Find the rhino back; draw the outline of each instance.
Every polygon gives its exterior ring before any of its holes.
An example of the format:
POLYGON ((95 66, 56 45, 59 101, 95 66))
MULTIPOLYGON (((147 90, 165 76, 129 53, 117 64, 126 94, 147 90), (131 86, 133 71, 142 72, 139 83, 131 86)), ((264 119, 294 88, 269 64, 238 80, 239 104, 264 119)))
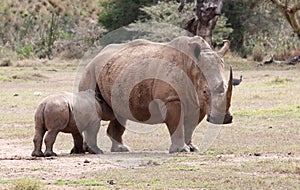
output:
MULTIPOLYGON (((96 83, 100 72, 104 66, 110 59, 124 48, 128 46, 128 44, 111 44, 102 49, 99 54, 93 59, 90 62, 86 67, 82 74, 81 79, 79 83, 79 91, 84 91, 90 89, 95 90, 96 86, 96 83)), ((143 43, 147 42, 147 40, 135 40, 129 43, 130 44, 134 44, 143 43)))

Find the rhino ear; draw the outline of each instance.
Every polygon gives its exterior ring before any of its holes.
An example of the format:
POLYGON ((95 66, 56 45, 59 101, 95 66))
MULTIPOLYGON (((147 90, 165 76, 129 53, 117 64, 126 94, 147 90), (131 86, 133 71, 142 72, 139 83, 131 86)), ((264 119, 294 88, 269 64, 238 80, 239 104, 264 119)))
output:
POLYGON ((228 40, 224 40, 223 42, 224 44, 222 48, 217 52, 220 57, 224 57, 225 55, 228 51, 230 47, 230 42, 228 40))
POLYGON ((192 42, 188 43, 191 48, 194 52, 194 55, 198 60, 201 52, 201 48, 199 44, 195 42, 192 42))

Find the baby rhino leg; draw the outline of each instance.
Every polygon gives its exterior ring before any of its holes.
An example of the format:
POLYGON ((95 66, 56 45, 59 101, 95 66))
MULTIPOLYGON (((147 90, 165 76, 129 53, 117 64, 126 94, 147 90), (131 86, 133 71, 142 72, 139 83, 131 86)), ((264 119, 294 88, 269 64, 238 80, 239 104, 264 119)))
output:
POLYGON ((53 145, 56 139, 57 135, 59 131, 60 130, 49 130, 46 135, 45 139, 46 149, 44 153, 44 156, 47 157, 53 156, 57 156, 57 154, 53 152, 53 145))
POLYGON ((70 153, 73 154, 81 154, 85 153, 85 152, 83 148, 83 140, 82 136, 79 131, 75 133, 72 133, 73 141, 74 139, 74 146, 71 151, 70 153))
POLYGON ((31 155, 37 157, 43 157, 44 155, 42 151, 41 152, 43 138, 46 131, 45 129, 35 129, 35 133, 33 141, 34 143, 34 149, 31 155))

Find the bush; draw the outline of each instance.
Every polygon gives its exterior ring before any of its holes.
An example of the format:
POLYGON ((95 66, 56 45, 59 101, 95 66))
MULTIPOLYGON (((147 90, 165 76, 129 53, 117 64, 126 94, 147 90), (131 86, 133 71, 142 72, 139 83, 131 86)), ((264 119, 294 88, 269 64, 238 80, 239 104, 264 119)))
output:
POLYGON ((100 16, 99 17, 99 21, 104 27, 110 31, 114 30, 127 25, 135 21, 138 17, 138 16, 142 17, 143 13, 138 9, 144 5, 150 4, 156 1, 151 0, 111 0, 109 1, 105 1, 100 4, 102 8, 102 11, 100 16))
POLYGON ((264 55, 264 51, 263 49, 260 45, 256 45, 253 49, 252 54, 254 62, 255 61, 259 62, 263 61, 264 55))

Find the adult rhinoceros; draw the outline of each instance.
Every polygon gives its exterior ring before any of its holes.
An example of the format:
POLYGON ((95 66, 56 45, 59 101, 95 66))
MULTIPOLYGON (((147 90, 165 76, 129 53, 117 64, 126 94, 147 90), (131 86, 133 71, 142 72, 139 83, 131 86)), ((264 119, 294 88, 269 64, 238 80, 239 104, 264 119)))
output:
POLYGON ((200 37, 179 37, 168 43, 156 43, 145 40, 135 40, 131 42, 122 44, 112 44, 103 49, 87 66, 82 76, 79 86, 79 91, 90 89, 94 89, 103 101, 101 106, 104 112, 113 112, 115 117, 101 118, 110 121, 107 132, 112 141, 112 146, 111 151, 129 151, 128 147, 122 144, 122 136, 125 130, 125 124, 126 120, 130 120, 149 124, 166 123, 171 137, 171 145, 168 152, 193 151, 198 150, 197 146, 193 145, 191 139, 195 128, 207 114, 207 121, 217 124, 224 124, 232 122, 232 117, 229 111, 232 91, 232 72, 230 68, 230 78, 227 86, 223 75, 224 71, 224 64, 222 57, 229 47, 227 42, 219 52, 214 52, 206 42, 200 37))

